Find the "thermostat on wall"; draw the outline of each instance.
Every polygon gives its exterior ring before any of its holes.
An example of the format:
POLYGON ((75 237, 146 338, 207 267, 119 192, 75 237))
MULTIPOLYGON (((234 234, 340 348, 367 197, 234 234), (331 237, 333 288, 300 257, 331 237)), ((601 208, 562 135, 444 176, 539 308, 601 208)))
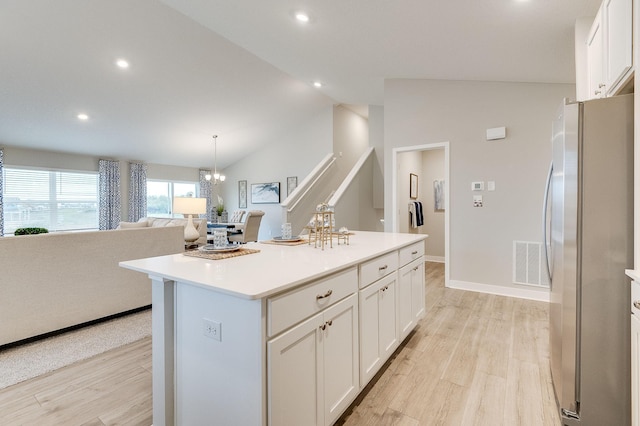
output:
POLYGON ((481 182, 472 182, 472 191, 480 191, 484 190, 484 182, 480 181, 481 182))

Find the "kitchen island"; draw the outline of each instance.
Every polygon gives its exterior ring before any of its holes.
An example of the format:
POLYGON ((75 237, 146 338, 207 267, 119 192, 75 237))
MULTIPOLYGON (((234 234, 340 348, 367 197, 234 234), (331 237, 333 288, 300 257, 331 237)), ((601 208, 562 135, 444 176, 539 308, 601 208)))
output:
POLYGON ((153 323, 153 425, 277 425, 302 424, 330 425, 339 417, 413 328, 424 313, 424 235, 368 232, 358 232, 350 238, 350 245, 336 245, 323 251, 308 245, 290 246, 254 243, 245 246, 261 252, 222 260, 208 260, 180 254, 121 262, 119 266, 148 274, 152 285, 153 323))

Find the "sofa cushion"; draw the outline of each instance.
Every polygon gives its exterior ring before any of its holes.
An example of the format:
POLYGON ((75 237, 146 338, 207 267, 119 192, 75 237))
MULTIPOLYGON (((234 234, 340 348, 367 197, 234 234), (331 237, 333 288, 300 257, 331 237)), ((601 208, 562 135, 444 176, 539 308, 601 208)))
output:
POLYGON ((120 221, 117 229, 141 228, 145 228, 149 226, 147 221, 132 222, 128 222, 120 221))

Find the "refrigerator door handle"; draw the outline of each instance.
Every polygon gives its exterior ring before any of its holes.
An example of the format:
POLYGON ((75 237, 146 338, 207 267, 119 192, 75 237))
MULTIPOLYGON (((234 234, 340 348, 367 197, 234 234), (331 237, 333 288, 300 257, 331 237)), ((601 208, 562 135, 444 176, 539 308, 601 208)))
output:
POLYGON ((552 286, 552 282, 551 277, 552 277, 551 264, 549 257, 548 248, 548 242, 547 235, 549 229, 547 219, 547 215, 549 196, 553 171, 553 162, 551 162, 549 168, 548 176, 547 177, 544 195, 543 206, 542 219, 543 247, 546 270, 548 274, 550 287, 552 286))

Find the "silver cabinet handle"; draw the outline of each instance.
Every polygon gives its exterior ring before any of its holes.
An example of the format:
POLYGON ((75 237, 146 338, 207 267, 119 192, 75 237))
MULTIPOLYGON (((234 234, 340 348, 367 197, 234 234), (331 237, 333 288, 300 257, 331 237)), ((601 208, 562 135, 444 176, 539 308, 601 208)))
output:
POLYGON ((418 253, 417 249, 416 251, 412 251, 412 253, 410 254, 414 255, 418 254, 418 253))
POLYGON ((604 83, 599 83, 598 87, 601 88, 605 87, 606 84, 604 83))
POLYGON ((329 297, 332 293, 332 290, 330 289, 323 295, 317 295, 316 298, 318 300, 329 297))
POLYGON ((595 89, 594 94, 597 95, 601 94, 601 90, 596 90, 595 89))
POLYGON ((388 267, 388 265, 383 265, 385 266, 379 267, 379 271, 383 271, 387 269, 388 267))
POLYGON ((640 300, 637 300, 633 302, 633 304, 636 309, 640 309, 640 300))

